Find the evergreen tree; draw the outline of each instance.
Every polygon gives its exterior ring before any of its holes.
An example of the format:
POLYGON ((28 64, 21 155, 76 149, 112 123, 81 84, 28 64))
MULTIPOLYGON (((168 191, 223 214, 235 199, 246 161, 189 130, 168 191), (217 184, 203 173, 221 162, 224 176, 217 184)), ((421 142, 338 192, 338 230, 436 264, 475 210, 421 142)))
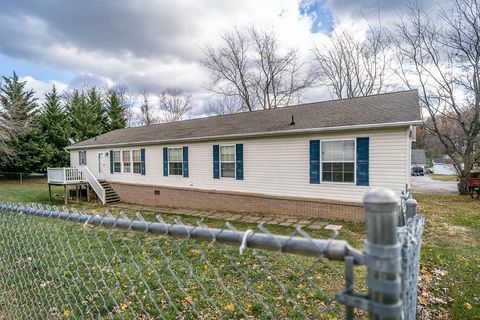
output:
POLYGON ((113 130, 123 128, 127 127, 126 126, 125 107, 123 106, 118 94, 115 90, 111 90, 108 96, 107 103, 106 107, 109 120, 109 130, 113 130))
POLYGON ((45 156, 43 146, 44 142, 38 126, 38 107, 34 96, 35 91, 26 89, 26 82, 21 82, 15 71, 11 77, 2 76, 2 83, 0 87, 0 109, 2 113, 2 118, 8 123, 14 124, 16 128, 7 143, 7 147, 10 151, 10 154, 4 153, 0 155, 0 170, 14 172, 29 172, 40 168, 45 156))
POLYGON ((108 124, 105 110, 103 106, 102 101, 96 89, 94 88, 85 91, 74 90, 74 91, 67 106, 70 123, 72 132, 71 131, 71 136, 74 140, 79 141, 85 140, 91 138, 108 131, 108 124))
POLYGON ((47 159, 43 164, 44 168, 49 167, 62 167, 67 165, 69 161, 69 154, 64 149, 69 143, 68 138, 70 135, 70 127, 66 117, 66 113, 64 108, 62 105, 60 96, 54 85, 49 93, 45 93, 45 102, 43 103, 39 122, 42 135, 45 139, 47 159))
POLYGON ((97 135, 108 131, 108 116, 101 97, 96 87, 92 87, 87 90, 86 96, 86 100, 88 107, 91 112, 96 118, 97 123, 98 127, 97 129, 99 133, 95 134, 97 135))
POLYGON ((7 121, 15 122, 18 127, 18 131, 22 131, 26 129, 36 113, 37 109, 36 99, 34 96, 34 90, 25 90, 26 82, 21 82, 17 74, 14 71, 11 77, 2 76, 1 86, 0 87, 0 104, 3 116, 3 118, 7 121))

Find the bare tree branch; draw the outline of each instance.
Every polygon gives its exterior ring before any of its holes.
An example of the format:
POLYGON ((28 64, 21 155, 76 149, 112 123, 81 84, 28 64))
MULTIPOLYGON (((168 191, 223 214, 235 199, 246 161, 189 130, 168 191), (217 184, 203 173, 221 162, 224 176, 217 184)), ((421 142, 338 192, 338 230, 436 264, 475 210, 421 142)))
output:
POLYGON ((159 119, 155 116, 154 109, 153 105, 151 104, 149 95, 148 91, 144 90, 140 93, 141 104, 140 109, 140 124, 143 125, 148 125, 155 124, 159 122, 159 119))
POLYGON ((350 98, 380 93, 384 90, 386 69, 389 61, 387 53, 390 43, 390 39, 381 28, 376 28, 370 27, 369 31, 365 40, 361 41, 355 39, 347 33, 339 31, 332 34, 328 43, 313 48, 313 52, 315 59, 318 79, 321 84, 330 88, 333 98, 350 98))
POLYGON ((212 76, 212 80, 208 89, 220 97, 235 99, 230 101, 241 101, 241 106, 238 110, 252 111, 258 109, 270 109, 287 105, 293 102, 298 102, 303 91, 312 85, 313 81, 312 73, 304 71, 305 67, 300 61, 297 51, 289 48, 285 53, 281 53, 280 46, 273 31, 257 29, 254 25, 243 29, 235 27, 233 31, 222 34, 222 44, 216 48, 208 46, 204 49, 204 56, 203 65, 209 70, 212 76))
POLYGON ((206 113, 213 116, 219 115, 223 115, 242 112, 246 110, 244 106, 242 106, 242 101, 235 97, 224 96, 220 96, 215 100, 208 105, 206 113))
POLYGON ((396 27, 397 40, 395 41, 399 66, 397 73, 408 88, 419 88, 421 106, 426 110, 428 117, 424 122, 426 130, 435 135, 443 146, 460 176, 460 190, 464 195, 467 191, 467 178, 474 165, 480 161, 479 154, 476 150, 479 143, 480 119, 480 9, 478 0, 456 0, 452 9, 441 8, 436 16, 432 18, 425 14, 416 3, 409 4, 408 20, 402 20, 396 27))
POLYGON ((185 95, 182 89, 176 88, 166 88, 160 95, 159 103, 160 109, 163 117, 163 121, 170 122, 174 122, 179 121, 183 119, 190 113, 192 109, 191 102, 191 95, 185 95))

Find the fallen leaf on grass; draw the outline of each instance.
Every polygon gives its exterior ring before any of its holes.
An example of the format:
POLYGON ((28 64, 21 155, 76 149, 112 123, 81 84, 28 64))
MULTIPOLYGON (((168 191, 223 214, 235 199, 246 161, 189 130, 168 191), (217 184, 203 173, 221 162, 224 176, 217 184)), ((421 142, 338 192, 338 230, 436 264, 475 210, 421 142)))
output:
POLYGON ((231 303, 227 303, 226 308, 229 312, 233 312, 234 310, 235 309, 233 304, 231 303))

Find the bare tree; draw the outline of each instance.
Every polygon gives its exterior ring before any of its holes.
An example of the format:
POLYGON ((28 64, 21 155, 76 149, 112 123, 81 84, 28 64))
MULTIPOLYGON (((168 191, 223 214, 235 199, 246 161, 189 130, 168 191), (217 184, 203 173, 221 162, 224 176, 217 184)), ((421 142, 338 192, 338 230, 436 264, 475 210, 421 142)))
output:
POLYGON ((264 110, 288 105, 292 102, 299 102, 302 91, 311 86, 313 82, 313 78, 311 72, 301 75, 304 64, 300 61, 297 50, 293 49, 289 49, 285 54, 280 54, 281 49, 277 39, 273 31, 259 30, 252 26, 249 30, 249 35, 252 40, 254 50, 256 54, 254 61, 256 72, 252 74, 253 84, 256 100, 264 110))
POLYGON ((220 96, 212 102, 210 102, 207 108, 207 115, 224 115, 228 114, 237 113, 244 111, 245 109, 242 104, 241 100, 235 97, 225 96, 220 96))
POLYGON ((182 120, 186 116, 190 113, 192 109, 191 100, 191 95, 185 95, 182 89, 176 88, 168 88, 161 92, 159 102, 160 110, 162 113, 163 121, 170 122, 174 122, 182 120))
POLYGON ((204 51, 205 57, 202 64, 211 72, 212 80, 208 89, 221 97, 234 97, 241 101, 242 110, 250 111, 261 109, 270 109, 287 105, 293 102, 298 102, 303 91, 312 85, 313 79, 311 73, 306 70, 295 49, 289 49, 283 54, 274 32, 270 30, 260 30, 252 26, 248 28, 241 28, 236 27, 230 32, 222 33, 222 44, 215 48, 207 46, 204 51))
POLYGON ((121 105, 124 106, 125 110, 125 117, 127 121, 127 127, 130 127, 134 125, 134 112, 133 108, 135 104, 135 100, 134 96, 131 92, 126 85, 119 85, 114 88, 120 100, 121 105))
POLYGON ((150 101, 149 92, 145 90, 144 90, 140 92, 141 105, 140 106, 140 125, 149 125, 158 123, 158 119, 155 114, 154 110, 154 106, 152 105, 150 101))
POLYGON ((315 46, 313 49, 315 59, 316 73, 319 83, 330 89, 332 97, 340 99, 345 98, 350 98, 380 93, 385 87, 385 80, 388 63, 388 50, 390 46, 390 41, 388 37, 381 27, 374 28, 370 27, 365 40, 357 40, 347 33, 339 31, 332 34, 328 42, 320 46, 315 46))
POLYGON ((400 22, 396 31, 398 38, 396 42, 399 66, 397 73, 409 88, 419 88, 421 105, 428 115, 424 122, 425 128, 436 136, 455 166, 460 178, 460 194, 468 193, 467 179, 470 172, 479 159, 480 154, 475 150, 480 142, 479 136, 480 128, 480 2, 476 0, 455 0, 451 9, 441 8, 436 16, 429 16, 421 11, 417 4, 410 5, 407 19, 400 22))

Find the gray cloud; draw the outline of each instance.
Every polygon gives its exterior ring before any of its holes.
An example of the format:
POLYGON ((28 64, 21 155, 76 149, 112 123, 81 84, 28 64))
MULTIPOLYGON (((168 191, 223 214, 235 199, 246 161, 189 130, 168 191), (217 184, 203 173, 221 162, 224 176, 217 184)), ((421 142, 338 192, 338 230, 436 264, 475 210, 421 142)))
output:
MULTIPOLYGON (((379 14, 382 20, 395 20, 411 1, 407 0, 399 0, 395 1, 389 0, 327 0, 326 6, 332 11, 333 15, 341 20, 346 18, 355 19, 377 19, 379 14)), ((428 11, 431 8, 438 4, 436 0, 418 0, 418 2, 423 9, 428 11)))
MULTIPOLYGON (((103 0, 65 1, 59 0, 37 1, 26 1, 8 0, 2 2, 2 17, 11 17, 0 24, 0 31, 9 30, 8 39, 21 38, 27 34, 36 33, 35 30, 19 28, 15 22, 24 24, 27 19, 36 20, 43 23, 44 33, 43 40, 67 43, 83 50, 100 52, 118 56, 130 54, 136 57, 147 58, 154 56, 161 56, 165 59, 182 59, 193 60, 198 52, 187 39, 195 38, 198 29, 195 24, 197 20, 189 18, 191 8, 178 2, 156 1, 152 0, 132 1, 103 0)), ((17 50, 22 51, 21 45, 17 43, 17 50)), ((14 52, 15 48, 11 43, 10 52, 14 52)))
MULTIPOLYGON (((202 113, 202 102, 209 100, 210 96, 203 87, 209 76, 198 62, 201 57, 201 48, 206 42, 215 43, 220 32, 237 24, 254 22, 267 25, 274 20, 274 26, 288 47, 299 48, 308 53, 315 35, 309 34, 309 19, 303 20, 298 13, 298 2, 294 0, 213 0, 207 1, 189 0, 2 0, 0 8, 0 54, 76 74, 69 84, 75 87, 86 83, 103 85, 107 83, 124 84, 136 91, 145 89, 157 94, 164 88, 177 86, 195 97, 197 111, 202 113)), ((376 16, 378 3, 382 17, 394 15, 406 5, 401 1, 359 0, 327 0, 325 5, 337 17, 354 20, 376 16)), ((326 98, 324 90, 317 88, 306 93, 304 102, 326 98)), ((424 7, 432 6, 436 0, 421 0, 424 7)))

